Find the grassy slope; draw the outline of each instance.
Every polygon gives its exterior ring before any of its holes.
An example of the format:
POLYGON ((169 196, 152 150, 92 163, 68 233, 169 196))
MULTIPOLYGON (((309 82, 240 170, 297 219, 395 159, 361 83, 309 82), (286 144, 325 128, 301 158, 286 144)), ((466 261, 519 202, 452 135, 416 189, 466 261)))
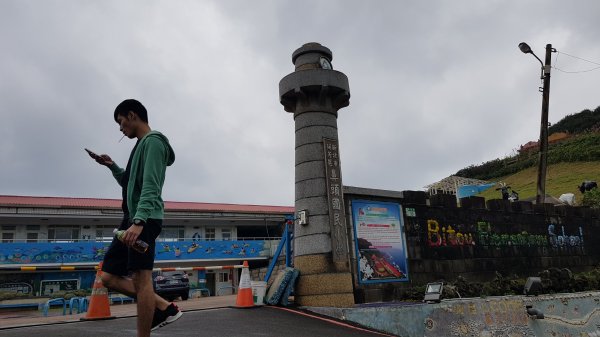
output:
MULTIPOLYGON (((582 196, 577 187, 585 180, 592 180, 600 182, 600 161, 592 162, 577 162, 553 164, 548 166, 546 181, 546 193, 557 198, 562 194, 567 193, 574 193, 577 203, 581 202, 582 196)), ((506 183, 519 193, 520 200, 535 197, 537 192, 537 166, 530 168, 526 169, 515 174, 490 181, 496 182, 501 181, 506 183)), ((492 188, 478 195, 487 198, 485 200, 501 198, 500 192, 492 188)))

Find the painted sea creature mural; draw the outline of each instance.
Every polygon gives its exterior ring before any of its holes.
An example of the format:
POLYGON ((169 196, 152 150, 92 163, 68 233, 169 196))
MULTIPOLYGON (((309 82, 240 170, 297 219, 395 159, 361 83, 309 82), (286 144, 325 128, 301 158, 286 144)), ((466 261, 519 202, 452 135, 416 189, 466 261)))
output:
POLYGON ((198 243, 194 242, 192 242, 192 243, 188 248, 187 252, 188 254, 192 253, 197 249, 201 247, 198 243))
MULTIPOLYGON (((0 246, 0 264, 39 264, 96 263, 102 260, 110 242, 75 242, 73 243, 62 243, 58 245, 54 243, 5 243, 0 246)), ((209 259, 230 258, 234 256, 249 258, 262 256, 267 257, 270 251, 270 242, 262 240, 242 241, 205 241, 194 240, 190 241, 179 241, 175 244, 171 242, 157 242, 156 261, 179 259, 184 260, 209 259)))

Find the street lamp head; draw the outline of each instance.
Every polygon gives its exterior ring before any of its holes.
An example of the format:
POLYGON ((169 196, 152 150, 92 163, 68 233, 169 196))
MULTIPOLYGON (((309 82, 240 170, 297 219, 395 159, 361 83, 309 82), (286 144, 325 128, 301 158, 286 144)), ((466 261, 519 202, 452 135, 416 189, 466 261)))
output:
POLYGON ((518 46, 521 51, 526 54, 528 53, 532 53, 532 51, 530 47, 527 43, 523 42, 520 42, 518 46))

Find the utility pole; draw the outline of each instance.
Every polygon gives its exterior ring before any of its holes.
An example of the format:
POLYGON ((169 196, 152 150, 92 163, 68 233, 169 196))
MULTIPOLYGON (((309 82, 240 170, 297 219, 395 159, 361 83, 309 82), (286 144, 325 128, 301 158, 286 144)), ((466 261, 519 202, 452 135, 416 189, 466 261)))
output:
POLYGON ((551 61, 551 53, 556 51, 550 43, 546 45, 545 65, 535 54, 527 43, 521 42, 518 46, 521 51, 526 54, 531 54, 541 63, 541 78, 543 81, 543 86, 541 90, 543 94, 541 120, 540 129, 539 150, 539 159, 537 183, 537 187, 536 204, 540 204, 545 202, 545 186, 547 166, 548 138, 548 117, 549 101, 550 83, 551 61))
POLYGON ((543 87, 543 94, 541 118, 540 133, 540 144, 539 161, 537 183, 537 189, 536 204, 540 204, 545 202, 545 188, 547 165, 548 143, 548 120, 549 100, 550 86, 551 54, 553 50, 551 43, 546 45, 545 63, 542 69, 543 87))

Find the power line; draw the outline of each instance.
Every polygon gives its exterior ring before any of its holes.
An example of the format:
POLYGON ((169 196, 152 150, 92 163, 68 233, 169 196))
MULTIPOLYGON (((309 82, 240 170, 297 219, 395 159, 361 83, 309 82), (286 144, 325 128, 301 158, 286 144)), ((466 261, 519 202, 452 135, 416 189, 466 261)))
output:
POLYGON ((555 67, 553 67, 554 69, 564 73, 574 74, 575 73, 579 73, 590 72, 595 70, 600 69, 600 66, 596 67, 591 69, 579 71, 566 71, 562 69, 555 67))
POLYGON ((598 65, 598 67, 595 67, 590 69, 578 71, 568 71, 561 69, 557 67, 556 66, 558 63, 558 55, 562 52, 558 51, 555 59, 555 67, 554 65, 553 68, 564 73, 571 73, 569 74, 579 73, 590 72, 595 70, 600 69, 600 63, 599 63, 592 61, 576 56, 563 52, 561 53, 567 56, 587 62, 593 64, 598 65))
MULTIPOLYGON (((595 61, 590 61, 586 59, 576 56, 568 54, 564 52, 562 52, 562 54, 578 59, 584 61, 600 66, 600 63, 594 62, 595 61)), ((557 53, 559 53, 558 50, 557 53)))

